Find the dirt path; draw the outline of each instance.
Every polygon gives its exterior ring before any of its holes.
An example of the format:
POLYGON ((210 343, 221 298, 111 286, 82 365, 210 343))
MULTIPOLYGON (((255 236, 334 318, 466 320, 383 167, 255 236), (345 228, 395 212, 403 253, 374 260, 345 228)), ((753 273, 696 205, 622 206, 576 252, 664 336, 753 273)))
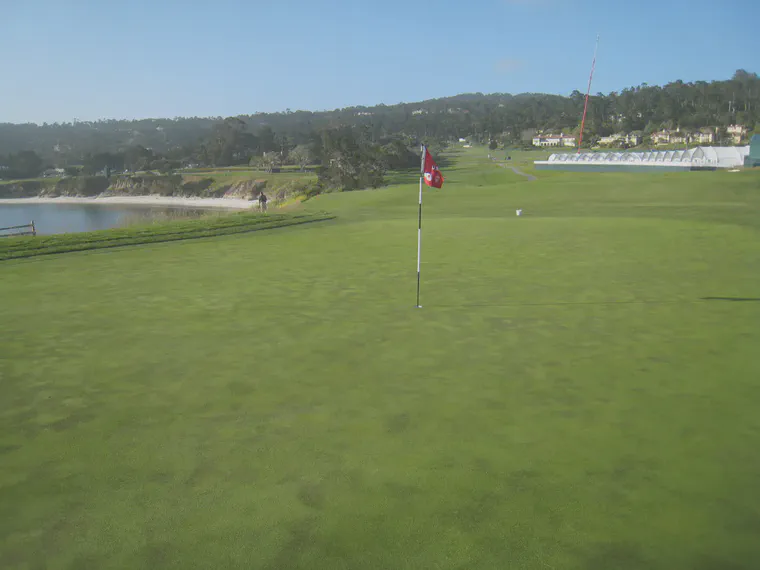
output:
POLYGON ((528 181, 533 181, 537 180, 537 177, 533 175, 525 173, 518 168, 499 162, 494 158, 493 159, 489 154, 489 158, 499 166, 506 169, 510 169, 516 174, 520 176, 524 177, 528 179, 528 181))
POLYGON ((505 168, 511 169, 514 173, 520 176, 526 177, 529 181, 534 181, 538 179, 534 176, 523 172, 517 168, 512 166, 502 165, 505 168))

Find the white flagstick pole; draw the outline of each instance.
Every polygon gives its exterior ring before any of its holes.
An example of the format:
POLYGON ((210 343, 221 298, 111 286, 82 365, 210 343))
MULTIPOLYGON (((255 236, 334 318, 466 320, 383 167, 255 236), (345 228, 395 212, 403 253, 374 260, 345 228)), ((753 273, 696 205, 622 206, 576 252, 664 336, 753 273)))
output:
POLYGON ((421 231, 422 209, 423 182, 426 148, 423 144, 421 147, 421 166, 419 186, 419 202, 418 225, 417 269, 417 299, 416 308, 421 308, 420 301, 420 287, 421 265, 421 231))

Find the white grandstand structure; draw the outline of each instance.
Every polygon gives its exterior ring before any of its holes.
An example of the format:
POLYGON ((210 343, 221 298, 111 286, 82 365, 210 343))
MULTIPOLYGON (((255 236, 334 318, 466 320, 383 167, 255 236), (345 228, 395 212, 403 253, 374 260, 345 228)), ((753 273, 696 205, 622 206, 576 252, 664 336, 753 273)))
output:
POLYGON ((643 170, 699 170, 730 169, 742 166, 750 152, 750 146, 744 147, 698 147, 686 150, 570 153, 560 153, 552 154, 547 161, 534 161, 538 169, 605 171, 624 170, 628 171, 643 170))

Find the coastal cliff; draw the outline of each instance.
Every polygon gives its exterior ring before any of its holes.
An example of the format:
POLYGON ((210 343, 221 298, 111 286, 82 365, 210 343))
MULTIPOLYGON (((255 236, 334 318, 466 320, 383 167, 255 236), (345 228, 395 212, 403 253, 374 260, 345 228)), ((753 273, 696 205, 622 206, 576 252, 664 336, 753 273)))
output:
POLYGON ((274 182, 266 179, 248 179, 227 183, 208 177, 184 177, 180 175, 134 175, 108 178, 101 176, 26 180, 0 184, 0 199, 19 198, 93 197, 144 196, 211 198, 227 198, 241 200, 255 200, 263 192, 267 193, 269 198, 275 200, 284 200, 292 196, 305 193, 314 185, 312 180, 286 180, 274 182))

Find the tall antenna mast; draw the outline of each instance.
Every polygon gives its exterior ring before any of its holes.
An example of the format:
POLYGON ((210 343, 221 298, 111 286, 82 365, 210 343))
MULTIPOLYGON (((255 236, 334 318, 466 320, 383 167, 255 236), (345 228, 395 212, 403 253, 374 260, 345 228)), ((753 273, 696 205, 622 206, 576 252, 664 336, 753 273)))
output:
POLYGON ((580 153, 583 139, 583 135, 587 113, 590 94, 595 67, 597 57, 599 42, 599 35, 597 35, 596 44, 593 57, 592 66, 589 78, 587 91, 585 99, 584 109, 581 124, 580 137, 578 145, 578 153, 580 153))

